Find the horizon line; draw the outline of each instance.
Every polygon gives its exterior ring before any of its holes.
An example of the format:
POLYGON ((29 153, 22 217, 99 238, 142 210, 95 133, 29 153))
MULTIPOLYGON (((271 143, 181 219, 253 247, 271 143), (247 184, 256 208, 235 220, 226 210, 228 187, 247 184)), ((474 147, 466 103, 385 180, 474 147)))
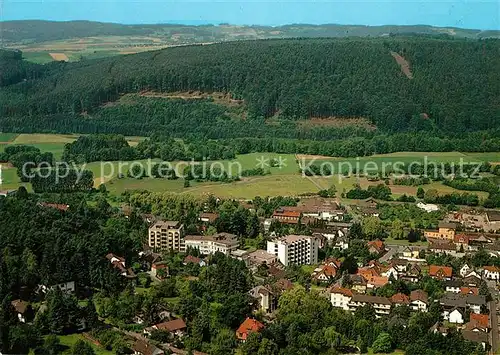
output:
POLYGON ((500 32, 500 29, 482 29, 465 27, 449 26, 439 26, 427 24, 379 24, 375 25, 355 24, 329 23, 314 24, 312 23, 290 23, 275 25, 251 24, 237 24, 226 22, 220 22, 186 21, 189 22, 203 22, 198 24, 193 24, 178 22, 158 22, 130 23, 107 21, 81 20, 82 19, 70 20, 51 20, 34 18, 31 19, 0 20, 0 24, 11 22, 27 22, 32 21, 56 23, 84 22, 106 24, 110 24, 128 26, 158 26, 162 25, 175 26, 198 27, 209 26, 219 27, 223 26, 242 27, 262 27, 275 28, 291 26, 309 26, 313 27, 330 26, 347 26, 372 28, 383 27, 423 27, 447 29, 454 29, 475 31, 482 32, 500 32))

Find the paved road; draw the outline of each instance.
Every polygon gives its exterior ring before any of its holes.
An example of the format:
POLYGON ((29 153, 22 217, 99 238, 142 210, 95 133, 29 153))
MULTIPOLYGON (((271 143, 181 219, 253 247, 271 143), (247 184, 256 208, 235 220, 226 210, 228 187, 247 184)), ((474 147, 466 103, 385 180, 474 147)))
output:
POLYGON ((490 354, 496 354, 498 350, 499 346, 499 322, 497 312, 499 312, 500 310, 499 298, 499 294, 497 286, 495 282, 488 281, 487 283, 491 294, 493 299, 489 304, 490 312, 491 329, 490 336, 490 341, 491 349, 490 354))

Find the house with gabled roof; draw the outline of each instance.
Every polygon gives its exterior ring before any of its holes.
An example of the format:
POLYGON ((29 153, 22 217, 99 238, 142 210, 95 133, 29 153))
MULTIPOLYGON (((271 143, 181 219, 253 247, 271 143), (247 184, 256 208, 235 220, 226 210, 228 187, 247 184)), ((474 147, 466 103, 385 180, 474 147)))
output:
POLYGON ((236 331, 236 338, 244 343, 247 339, 249 334, 252 333, 258 333, 264 329, 265 328, 264 324, 263 324, 257 320, 252 318, 246 318, 246 320, 240 325, 236 331))
POLYGON ((497 281, 497 283, 500 279, 500 268, 499 268, 496 266, 484 266, 483 269, 483 278, 489 280, 497 281))
POLYGON ((398 306, 403 305, 407 305, 409 306, 411 301, 410 300, 409 296, 406 295, 402 293, 397 293, 391 297, 391 301, 393 305, 398 306))
POLYGON ((340 308, 344 310, 349 310, 349 303, 352 299, 353 293, 350 289, 335 286, 330 289, 330 299, 332 306, 336 308, 340 308))
POLYGON ((434 265, 430 265, 429 268, 429 276, 438 280, 451 280, 453 271, 451 267, 434 265))
POLYGON ((385 252, 386 251, 386 247, 384 243, 384 242, 379 239, 375 239, 377 240, 369 241, 367 244, 368 249, 370 253, 375 254, 381 254, 385 252))
POLYGON ((425 291, 418 289, 420 290, 415 290, 410 293, 410 307, 412 310, 426 312, 428 308, 429 304, 428 295, 425 291))

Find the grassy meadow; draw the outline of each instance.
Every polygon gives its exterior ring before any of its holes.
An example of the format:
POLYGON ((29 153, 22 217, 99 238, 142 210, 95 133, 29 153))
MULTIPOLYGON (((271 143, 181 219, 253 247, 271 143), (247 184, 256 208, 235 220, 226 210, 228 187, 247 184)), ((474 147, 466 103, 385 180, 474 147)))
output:
MULTIPOLYGON (((198 195, 214 194, 221 197, 247 199, 257 196, 298 195, 317 192, 334 184, 339 194, 351 189, 355 184, 359 184, 364 188, 384 182, 382 181, 369 181, 364 177, 335 175, 327 177, 303 177, 299 172, 299 164, 308 163, 313 157, 290 154, 266 153, 252 153, 238 156, 230 161, 205 162, 208 168, 214 163, 236 176, 240 170, 248 170, 263 166, 271 175, 244 177, 239 181, 231 183, 205 182, 191 182, 190 187, 184 188, 183 179, 173 180, 146 178, 141 179, 117 178, 120 172, 126 176, 131 162, 94 162, 86 164, 85 168, 93 172, 95 186, 105 183, 110 193, 118 195, 128 190, 148 190, 157 192, 168 191, 179 193, 190 193, 198 195), (281 159, 282 167, 269 167, 271 159, 281 159)), ((420 152, 399 152, 395 153, 356 158, 318 157, 314 160, 317 165, 324 162, 333 163, 335 168, 341 163, 361 166, 368 163, 379 166, 383 164, 389 165, 399 162, 407 164, 414 161, 422 162, 426 156, 428 162, 443 163, 459 162, 461 158, 465 162, 500 162, 500 153, 420 152)), ((35 146, 44 151, 52 152, 57 161, 61 159, 65 144, 75 141, 79 135, 69 134, 26 134, 0 133, 0 153, 8 145, 22 144, 35 146)), ((2 190, 18 188, 21 184, 15 170, 4 166, 2 190)), ((404 194, 416 195, 417 187, 411 186, 389 185, 395 197, 404 194)), ((422 186, 426 189, 433 188, 444 194, 457 190, 437 182, 422 186)), ((134 147, 146 137, 127 137, 129 144, 134 147)), ((187 166, 189 162, 172 162, 173 165, 187 166)), ((475 192, 481 198, 487 198, 486 192, 475 192)), ((148 163, 144 159, 141 163, 148 163)))

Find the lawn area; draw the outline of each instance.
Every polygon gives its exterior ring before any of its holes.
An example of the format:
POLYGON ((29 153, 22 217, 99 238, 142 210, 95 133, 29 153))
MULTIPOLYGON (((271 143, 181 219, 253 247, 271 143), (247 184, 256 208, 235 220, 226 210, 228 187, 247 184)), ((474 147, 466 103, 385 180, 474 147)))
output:
POLYGON ((268 175, 266 176, 245 178, 241 181, 230 183, 194 183, 192 187, 184 189, 185 193, 190 193, 198 195, 213 194, 221 198, 253 199, 256 196, 294 196, 306 193, 316 193, 320 189, 310 180, 299 175, 268 175))
POLYGON ((29 192, 30 190, 31 192, 31 184, 27 183, 21 183, 19 178, 17 175, 17 170, 14 168, 2 168, 1 173, 2 180, 2 184, 0 186, 0 190, 15 190, 19 188, 21 186, 25 186, 29 192))
POLYGON ((69 348, 62 353, 65 354, 70 354, 71 352, 71 347, 79 340, 84 340, 88 342, 92 347, 94 350, 96 355, 110 355, 115 354, 111 351, 109 351, 92 343, 87 341, 81 334, 72 334, 70 335, 58 336, 59 339, 61 344, 69 348))
POLYGON ((42 52, 33 52, 23 51, 23 59, 27 61, 40 64, 44 64, 52 62, 53 60, 49 53, 44 51, 42 52))
POLYGON ((14 140, 18 135, 19 134, 13 133, 0 133, 0 142, 10 142, 14 140))

